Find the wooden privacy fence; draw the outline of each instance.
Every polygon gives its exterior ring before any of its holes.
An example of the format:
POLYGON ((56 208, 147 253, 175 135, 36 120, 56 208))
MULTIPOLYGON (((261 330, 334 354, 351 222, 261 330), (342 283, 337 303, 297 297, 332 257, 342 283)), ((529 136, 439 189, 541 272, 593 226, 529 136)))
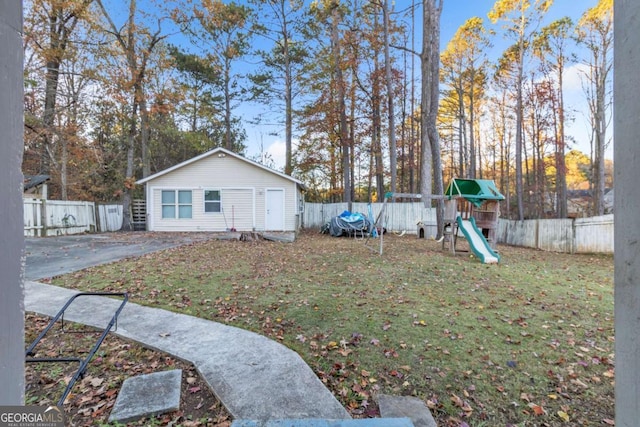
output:
MULTIPOLYGON (((614 216, 612 214, 598 217, 571 219, 545 219, 517 221, 499 218, 496 233, 497 242, 517 246, 534 248, 542 250, 569 253, 614 253, 614 216)), ((422 221, 433 232, 424 237, 435 237, 436 219, 434 208, 425 208, 422 202, 414 203, 388 203, 383 224, 389 231, 416 234, 418 221, 422 221)), ((305 228, 319 228, 333 217, 342 213, 348 207, 346 203, 323 204, 317 203, 305 203, 303 222, 305 228)), ((368 215, 368 203, 352 203, 352 211, 368 215)), ((383 203, 372 203, 373 218, 377 218, 383 203)))
POLYGON ((63 201, 25 198, 23 202, 24 236, 39 237, 75 234, 91 232, 103 232, 120 230, 122 222, 122 205, 97 205, 93 202, 75 201, 63 201))
POLYGON ((570 253, 614 253, 614 214, 609 215, 575 219, 548 219, 517 221, 500 219, 498 225, 498 241, 517 246, 529 247, 543 250, 570 253))
MULTIPOLYGON (((404 231, 410 233, 417 234, 417 222, 422 222, 426 227, 428 231, 427 237, 435 237, 436 233, 436 218, 435 209, 431 208, 425 208, 424 203, 420 202, 402 203, 392 203, 388 202, 382 220, 382 225, 389 231, 400 232, 404 231)), ((347 203, 333 203, 329 204, 317 203, 305 203, 303 222, 303 227, 308 228, 318 228, 330 221, 332 217, 339 215, 349 208, 347 203)), ((351 213, 361 213, 369 219, 370 216, 368 203, 352 203, 351 213)), ((371 203, 371 211, 374 222, 377 219, 384 203, 371 203)))

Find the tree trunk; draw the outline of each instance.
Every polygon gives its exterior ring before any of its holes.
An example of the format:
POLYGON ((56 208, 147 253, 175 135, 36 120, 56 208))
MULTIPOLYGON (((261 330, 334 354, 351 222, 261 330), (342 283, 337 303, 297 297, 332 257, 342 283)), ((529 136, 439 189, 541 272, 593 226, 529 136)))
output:
POLYGON ((390 39, 389 32, 389 0, 382 1, 383 18, 384 38, 385 43, 384 47, 385 67, 385 71, 388 106, 388 114, 390 165, 391 178, 390 189, 391 192, 396 192, 397 168, 397 153, 396 146, 395 123, 393 81, 392 82, 391 63, 389 48, 390 39))
POLYGON ((565 116, 563 90, 563 64, 561 59, 558 68, 558 98, 559 102, 558 115, 558 138, 556 148, 556 196, 558 200, 557 209, 557 218, 565 218, 568 216, 567 195, 566 173, 565 152, 565 116))
POLYGON ((149 137, 150 133, 149 116, 145 95, 143 93, 140 99, 141 130, 141 147, 142 169, 142 177, 144 178, 151 175, 150 157, 149 150, 149 137))
POLYGON ((285 9, 285 1, 281 1, 280 4, 282 20, 282 26, 284 57, 285 81, 285 169, 284 171, 286 175, 292 175, 293 171, 292 158, 292 127, 293 115, 292 68, 290 54, 289 37, 287 15, 285 9))
MULTIPOLYGON (((439 90, 439 52, 440 16, 442 9, 442 0, 425 0, 423 6, 423 43, 421 57, 422 83, 421 139, 422 167, 422 174, 421 191, 424 202, 431 201, 433 185, 435 185, 435 191, 439 196, 444 193, 442 178, 442 170, 439 141, 437 129, 437 121, 439 90)), ((437 204, 436 213, 438 229, 436 238, 441 238, 443 231, 444 201, 439 197, 437 204)))
POLYGON ((519 43, 520 45, 518 55, 516 90, 516 124, 515 147, 515 170, 517 209, 517 216, 520 221, 524 220, 523 187, 522 155, 523 147, 523 138, 522 134, 523 122, 523 89, 524 47, 524 39, 521 35, 519 43))
POLYGON ((337 7, 332 10, 332 26, 331 39, 334 63, 334 72, 337 89, 339 122, 339 133, 342 152, 343 194, 343 201, 348 203, 350 209, 351 200, 350 157, 350 148, 349 135, 347 127, 347 123, 345 99, 345 88, 343 75, 341 65, 341 59, 340 44, 338 28, 338 9, 337 7))
POLYGON ((224 115, 225 125, 225 148, 228 150, 233 151, 231 124, 231 71, 230 69, 231 65, 229 60, 225 60, 224 71, 224 97, 225 111, 224 115))

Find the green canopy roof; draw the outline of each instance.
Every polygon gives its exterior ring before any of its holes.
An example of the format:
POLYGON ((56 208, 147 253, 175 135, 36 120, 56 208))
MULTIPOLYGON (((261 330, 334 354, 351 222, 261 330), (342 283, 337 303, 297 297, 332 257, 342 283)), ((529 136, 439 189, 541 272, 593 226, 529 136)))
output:
POLYGON ((464 179, 454 178, 446 189, 445 194, 450 199, 454 197, 462 197, 479 207, 485 200, 504 200, 505 198, 498 190, 493 180, 477 179, 464 179))

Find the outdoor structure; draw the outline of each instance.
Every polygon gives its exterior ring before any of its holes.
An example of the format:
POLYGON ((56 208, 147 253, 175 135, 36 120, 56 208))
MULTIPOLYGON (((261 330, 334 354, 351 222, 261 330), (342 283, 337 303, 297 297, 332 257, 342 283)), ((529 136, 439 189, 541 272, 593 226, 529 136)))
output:
POLYGON ((33 176, 25 176, 24 179, 23 189, 25 198, 27 197, 41 199, 48 199, 48 184, 47 184, 50 179, 50 175, 35 175, 33 176))
POLYGON ((303 207, 303 185, 301 181, 252 161, 223 148, 217 148, 136 182, 145 185, 147 221, 147 231, 210 231, 215 232, 232 231, 245 232, 258 231, 297 231, 300 226, 303 207))
POLYGON ((487 263, 499 262, 499 256, 495 253, 496 233, 499 215, 499 201, 504 199, 492 180, 474 179, 464 179, 454 178, 445 191, 445 204, 443 250, 447 243, 454 255, 458 229, 462 232, 469 243, 471 249, 482 262, 487 263))
POLYGON ((22 193, 23 177, 20 169, 24 147, 23 142, 24 125, 23 120, 23 76, 22 1, 1 1, 0 6, 0 94, 0 128, 2 132, 0 136, 0 194, 2 201, 0 208, 3 228, 0 243, 3 249, 0 253, 0 324, 0 399, 0 405, 24 405, 24 308, 23 265, 24 239, 22 233, 22 193))
POLYGON ((614 254, 615 272, 615 397, 616 427, 637 426, 640 419, 640 367, 640 321, 638 315, 640 311, 640 219, 640 186, 638 182, 638 160, 640 156, 640 145, 637 140, 640 133, 640 100, 637 93, 640 82, 640 34, 637 30, 640 23, 640 2, 633 0, 615 0, 614 5, 614 79, 614 123, 615 205, 615 250, 614 254))

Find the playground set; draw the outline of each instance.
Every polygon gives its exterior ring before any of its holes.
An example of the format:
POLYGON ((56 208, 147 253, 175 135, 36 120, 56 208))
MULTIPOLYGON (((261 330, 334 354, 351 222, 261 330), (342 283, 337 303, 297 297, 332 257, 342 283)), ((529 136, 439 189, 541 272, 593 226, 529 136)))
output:
POLYGON ((444 234, 442 242, 444 248, 448 245, 451 253, 455 255, 458 231, 462 232, 475 256, 483 263, 498 263, 501 257, 495 250, 496 231, 499 214, 499 201, 505 198, 498 190, 493 180, 473 179, 464 179, 454 178, 445 191, 444 234))
MULTIPOLYGON (((442 241, 442 250, 446 247, 455 255, 459 232, 461 232, 468 243, 470 249, 482 263, 496 263, 500 262, 500 256, 495 249, 496 231, 499 214, 499 201, 506 199, 498 190, 493 180, 453 178, 444 195, 432 196, 432 198, 444 198, 444 227, 442 241)), ((382 224, 385 213, 387 202, 399 198, 409 198, 422 199, 421 194, 391 193, 386 193, 382 208, 374 222, 371 217, 372 226, 369 227, 370 232, 367 237, 380 237, 380 256, 383 251, 383 232, 378 235, 377 230, 385 229, 382 224)), ((418 237, 424 237, 424 230, 418 229, 418 237)))
MULTIPOLYGON (((500 256, 495 249, 497 224, 499 215, 499 201, 506 199, 498 190, 493 180, 479 179, 467 179, 453 178, 443 195, 431 195, 429 199, 444 199, 443 235, 441 239, 443 251, 447 246, 454 256, 460 231, 468 244, 470 250, 483 264, 499 263, 500 256)), ((421 194, 387 192, 381 209, 374 221, 371 203, 368 215, 346 211, 334 217, 320 231, 338 237, 345 235, 364 238, 366 247, 371 238, 379 238, 379 254, 382 256, 387 206, 388 202, 401 198, 408 199, 423 199, 421 194)), ((427 237, 424 224, 418 223, 418 238, 427 237)))

